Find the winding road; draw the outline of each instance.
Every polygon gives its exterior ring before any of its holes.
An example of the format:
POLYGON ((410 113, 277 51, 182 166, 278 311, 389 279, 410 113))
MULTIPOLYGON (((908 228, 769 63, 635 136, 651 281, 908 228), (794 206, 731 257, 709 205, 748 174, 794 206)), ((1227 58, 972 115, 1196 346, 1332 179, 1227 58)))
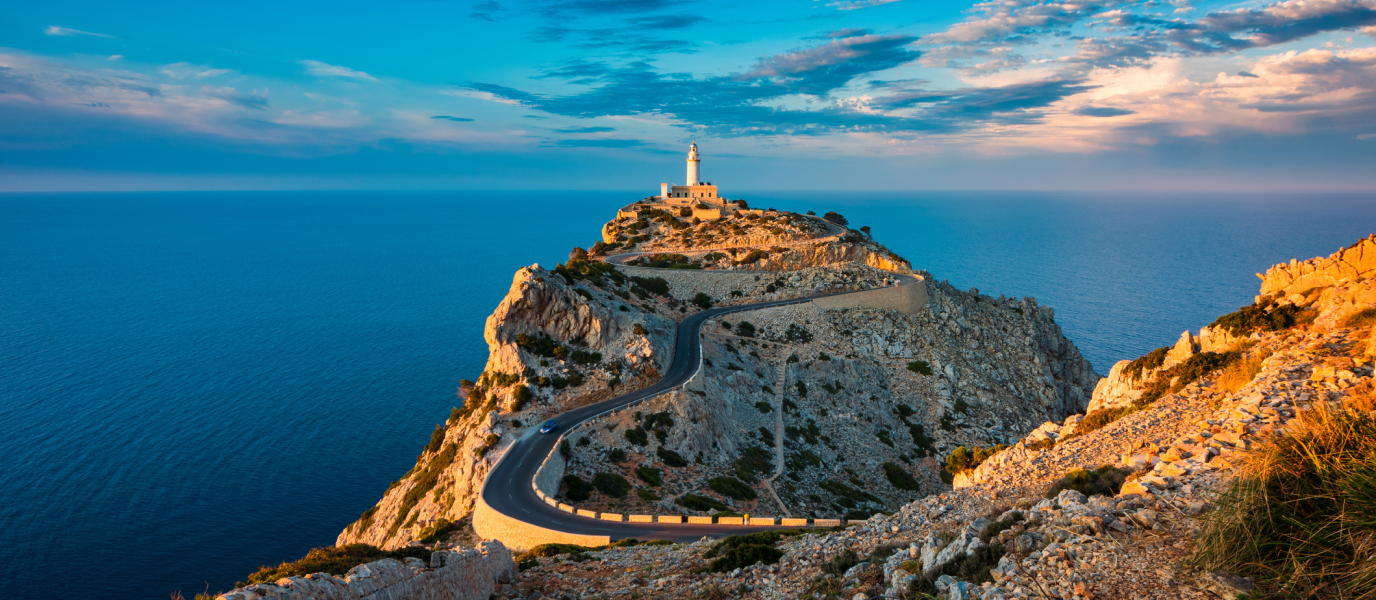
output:
MULTIPOLYGON (((641 523, 605 521, 566 513, 548 505, 537 496, 531 484, 535 474, 560 438, 558 434, 540 434, 532 427, 508 449, 489 473, 481 492, 483 500, 493 509, 511 518, 548 529, 582 535, 609 536, 612 541, 626 538, 692 541, 702 537, 753 532, 782 527, 706 524, 641 523)), ((849 294, 859 291, 816 295, 790 299, 714 308, 691 315, 677 326, 674 357, 664 376, 653 385, 624 395, 568 411, 555 417, 559 424, 559 431, 566 431, 584 421, 683 384, 695 374, 701 357, 700 329, 706 321, 724 314, 809 302, 814 299, 849 294)), ((896 275, 905 284, 917 282, 912 277, 896 275)), ((620 255, 612 258, 624 259, 627 255, 620 255)))

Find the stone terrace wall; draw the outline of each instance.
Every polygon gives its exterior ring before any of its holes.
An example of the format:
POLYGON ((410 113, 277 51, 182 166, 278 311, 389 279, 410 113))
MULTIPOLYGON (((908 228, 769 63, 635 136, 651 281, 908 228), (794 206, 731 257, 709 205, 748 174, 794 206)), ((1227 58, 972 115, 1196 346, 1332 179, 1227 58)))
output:
POLYGON ((282 578, 271 584, 257 584, 234 590, 218 596, 218 600, 487 600, 495 591, 495 583, 513 581, 517 573, 510 552, 500 541, 481 542, 478 547, 457 552, 439 551, 433 553, 429 565, 416 558, 409 558, 404 562, 393 559, 384 559, 354 567, 343 577, 320 573, 299 577, 282 578))
POLYGON ((557 493, 565 473, 566 461, 557 446, 537 471, 534 480, 535 487, 548 496, 553 496, 557 493))

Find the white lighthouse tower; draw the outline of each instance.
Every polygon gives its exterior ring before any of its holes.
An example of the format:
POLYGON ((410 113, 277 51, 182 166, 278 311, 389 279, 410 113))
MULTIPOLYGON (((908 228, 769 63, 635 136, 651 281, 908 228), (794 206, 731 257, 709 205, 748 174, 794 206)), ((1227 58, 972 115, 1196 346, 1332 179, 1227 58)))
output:
POLYGON ((687 178, 684 186, 697 186, 701 184, 700 171, 700 161, 696 144, 693 142, 690 147, 687 159, 687 178))

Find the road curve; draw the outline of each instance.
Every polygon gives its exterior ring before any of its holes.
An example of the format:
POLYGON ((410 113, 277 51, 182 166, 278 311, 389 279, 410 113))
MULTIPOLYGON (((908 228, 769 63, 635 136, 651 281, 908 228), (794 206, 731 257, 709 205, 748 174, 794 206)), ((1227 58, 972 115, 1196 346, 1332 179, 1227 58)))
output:
MULTIPOLYGON (((772 529, 780 527, 704 524, 637 523, 606 521, 573 515, 549 506, 537 496, 532 486, 533 477, 559 439, 557 432, 566 430, 590 418, 683 384, 695 374, 701 355, 700 332, 705 321, 724 314, 808 302, 814 299, 857 292, 838 292, 783 300, 713 308, 691 315, 677 326, 674 358, 663 377, 653 385, 627 394, 565 412, 555 417, 560 424, 556 433, 541 435, 532 427, 508 449, 489 473, 480 493, 489 507, 511 518, 552 530, 584 535, 609 536, 613 541, 627 538, 690 541, 709 535, 733 534, 772 529)), ((909 277, 898 276, 902 280, 913 280, 909 277)))

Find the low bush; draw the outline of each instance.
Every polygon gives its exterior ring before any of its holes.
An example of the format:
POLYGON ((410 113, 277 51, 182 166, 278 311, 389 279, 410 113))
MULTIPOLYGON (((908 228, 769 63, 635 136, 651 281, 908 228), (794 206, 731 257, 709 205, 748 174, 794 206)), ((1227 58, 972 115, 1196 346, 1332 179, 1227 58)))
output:
POLYGON ((919 575, 909 588, 909 594, 920 595, 924 594, 934 598, 939 594, 935 584, 937 579, 946 574, 958 580, 970 582, 977 587, 984 583, 992 581, 991 572, 1006 552, 1001 544, 988 544, 980 547, 974 554, 961 554, 959 558, 948 563, 930 576, 919 575))
POLYGON ((714 510, 719 511, 724 511, 728 508, 725 504, 710 497, 696 494, 689 493, 676 498, 673 502, 690 510, 705 512, 714 510))
POLYGON ((1170 349, 1169 347, 1162 347, 1132 361, 1125 367, 1123 373, 1133 379, 1140 379, 1141 375, 1144 370, 1151 370, 1159 368, 1164 362, 1166 355, 1170 349))
POLYGON ((599 491, 608 496, 617 498, 624 497, 633 487, 631 483, 622 476, 617 473, 596 473, 591 484, 599 491))
POLYGON ((587 552, 599 550, 601 547, 588 547, 571 544, 561 543, 548 543, 535 546, 529 550, 519 554, 514 558, 518 562, 522 562, 539 558, 549 557, 567 554, 582 554, 587 552))
POLYGON ((676 452, 670 449, 661 446, 655 450, 657 457, 668 467, 680 468, 688 466, 688 461, 676 452))
POLYGON ((367 544, 351 544, 346 546, 340 546, 312 549, 300 560, 282 563, 276 567, 262 566, 260 570, 250 575, 247 582, 239 582, 236 587, 259 583, 272 583, 283 577, 303 576, 321 572, 342 576, 355 566, 387 558, 402 560, 409 557, 419 558, 428 562, 432 551, 423 548, 409 547, 391 551, 383 550, 367 544))
POLYGON ((513 395, 514 399, 512 407, 512 412, 518 412, 524 409, 530 403, 533 398, 533 394, 527 385, 521 385, 516 387, 513 395))
POLYGON ((607 452, 607 459, 612 462, 617 463, 623 463, 628 459, 625 451, 619 448, 613 448, 607 452))
POLYGON ((945 471, 953 475, 963 471, 975 469, 991 456, 1007 448, 1007 445, 1000 444, 990 448, 985 448, 977 446, 970 448, 963 446, 957 447, 946 459, 944 467, 945 471))
POLYGON ((821 218, 834 224, 845 226, 848 225, 847 219, 840 214, 834 211, 829 211, 821 218))
POLYGON ((899 490, 912 491, 916 491, 920 490, 920 484, 913 476, 900 466, 891 462, 884 462, 883 467, 886 477, 892 486, 899 490))
POLYGON ((712 300, 710 296, 702 291, 695 294, 693 299, 693 303, 701 308, 706 309, 711 308, 712 304, 712 300))
POLYGON ((639 478, 649 484, 657 487, 662 485, 662 475, 660 470, 649 466, 642 466, 637 468, 636 473, 639 478))
POLYGON ((738 478, 751 483, 756 482, 758 474, 771 472, 773 468, 772 458, 773 454, 769 451, 759 446, 749 446, 742 450, 740 458, 733 462, 733 467, 738 478))
POLYGON ((756 533, 728 537, 717 543, 704 554, 704 558, 716 559, 710 565, 711 572, 727 572, 757 564, 776 564, 784 553, 775 547, 782 537, 778 531, 765 531, 756 533))
POLYGON ((1368 327, 1376 324, 1376 308, 1366 308, 1345 318, 1342 323, 1342 327, 1353 328, 1357 328, 1368 327))
POLYGON ((447 519, 441 518, 431 525, 421 530, 416 540, 423 544, 429 544, 447 539, 451 534, 463 528, 463 523, 459 522, 452 522, 447 519))
POLYGON ((1241 463, 1241 472, 1220 497, 1197 538, 1192 563, 1207 569, 1222 569, 1254 578, 1283 598, 1376 598, 1376 469, 1376 416, 1369 389, 1350 395, 1343 406, 1329 407, 1319 403, 1290 422, 1288 435, 1275 436, 1249 452, 1241 463))
POLYGON ((567 475, 562 480, 565 487, 564 497, 575 502, 579 502, 587 500, 591 497, 588 484, 580 478, 575 475, 567 475))
POLYGON ((785 340, 791 343, 806 343, 812 341, 813 335, 806 329, 795 324, 789 324, 784 333, 785 340))
POLYGON ((649 440, 647 432, 641 427, 637 427, 635 428, 628 428, 624 434, 627 440, 638 446, 646 446, 649 440))
POLYGON ((424 449, 425 453, 434 452, 440 449, 444 440, 445 428, 445 424, 437 424, 433 431, 429 442, 424 449))
POLYGON ((735 478, 731 477, 715 477, 708 480, 709 487, 714 491, 724 496, 737 500, 753 500, 758 498, 757 494, 750 486, 735 478))
POLYGON ((773 408, 771 403, 762 401, 754 403, 756 407, 762 414, 766 414, 772 412, 773 408))
POLYGON ((669 296, 669 283, 663 278, 657 277, 645 278, 633 276, 629 279, 643 289, 651 293, 664 297, 669 296))
POLYGON ((736 326, 735 331, 736 334, 743 337, 754 337, 756 334, 756 329, 754 325, 747 321, 742 321, 736 326))
POLYGON ((1132 473, 1131 469, 1115 467, 1111 465, 1104 465, 1094 470, 1076 469, 1069 472, 1050 486, 1045 494, 1045 498, 1053 498, 1064 490, 1071 489, 1079 492, 1088 497, 1096 495, 1112 496, 1117 494, 1126 480, 1127 476, 1132 473))
POLYGON ((1231 335, 1240 337, 1249 335, 1256 331, 1277 331, 1295 326, 1301 319, 1301 313, 1306 311, 1305 308, 1292 304, 1279 304, 1273 296, 1266 296, 1260 301, 1220 317, 1210 324, 1211 327, 1221 327, 1231 335))
POLYGON ((826 559, 823 563, 821 568, 824 573, 839 577, 860 562, 859 557, 855 551, 848 549, 826 559))
POLYGON ((908 363, 907 367, 909 371, 926 376, 931 376, 933 372, 928 362, 920 360, 916 360, 908 363))

